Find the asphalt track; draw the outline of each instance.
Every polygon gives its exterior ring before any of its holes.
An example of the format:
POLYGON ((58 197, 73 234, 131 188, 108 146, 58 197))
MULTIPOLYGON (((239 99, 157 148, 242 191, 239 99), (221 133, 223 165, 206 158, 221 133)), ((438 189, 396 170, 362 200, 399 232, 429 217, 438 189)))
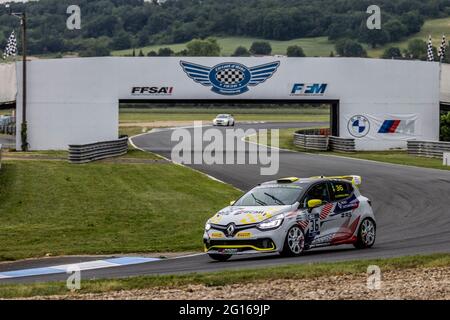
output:
MULTIPOLYGON (((225 263, 212 261, 205 255, 200 255, 175 259, 171 259, 114 268, 85 271, 81 274, 83 279, 113 278, 140 275, 171 274, 212 271, 282 265, 297 263, 328 262, 358 259, 383 258, 399 256, 446 252, 450 252, 450 171, 411 167, 339 157, 317 155, 280 150, 280 170, 276 176, 261 176, 259 165, 192 165, 193 168, 244 190, 248 189, 261 182, 281 177, 291 176, 306 177, 320 175, 335 175, 354 174, 363 176, 362 193, 372 200, 375 214, 377 218, 377 241, 373 248, 365 250, 357 250, 350 246, 341 246, 309 251, 300 257, 281 258, 276 255, 235 257, 225 263)), ((139 148, 157 153, 170 159, 172 147, 176 143, 171 141, 172 130, 163 130, 150 133, 133 138, 133 143, 139 148)), ((312 123, 260 123, 237 125, 238 128, 297 128, 319 125, 312 123)), ((67 280, 67 274, 37 276, 0 280, 0 283, 35 282, 61 280, 67 280)))

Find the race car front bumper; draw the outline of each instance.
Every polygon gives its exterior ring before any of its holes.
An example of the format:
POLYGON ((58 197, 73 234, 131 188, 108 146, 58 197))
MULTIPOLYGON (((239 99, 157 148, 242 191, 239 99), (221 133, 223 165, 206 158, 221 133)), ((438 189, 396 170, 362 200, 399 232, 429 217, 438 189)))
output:
POLYGON ((225 236, 224 232, 216 229, 212 229, 204 233, 203 241, 205 246, 205 252, 209 254, 230 254, 234 255, 256 253, 272 253, 281 251, 283 247, 285 238, 285 233, 283 228, 279 228, 275 230, 265 231, 258 230, 257 228, 250 228, 237 232, 234 236, 230 237, 225 236))

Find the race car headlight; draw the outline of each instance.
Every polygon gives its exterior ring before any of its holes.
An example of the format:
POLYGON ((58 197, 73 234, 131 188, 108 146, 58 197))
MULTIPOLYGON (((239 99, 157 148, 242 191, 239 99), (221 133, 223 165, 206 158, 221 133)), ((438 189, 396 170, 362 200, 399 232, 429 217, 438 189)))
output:
POLYGON ((279 227, 282 224, 283 220, 283 216, 278 216, 280 217, 275 217, 273 218, 262 222, 257 225, 257 228, 263 230, 275 229, 279 227))
POLYGON ((211 225, 208 223, 206 223, 205 228, 206 231, 209 231, 211 229, 211 225))

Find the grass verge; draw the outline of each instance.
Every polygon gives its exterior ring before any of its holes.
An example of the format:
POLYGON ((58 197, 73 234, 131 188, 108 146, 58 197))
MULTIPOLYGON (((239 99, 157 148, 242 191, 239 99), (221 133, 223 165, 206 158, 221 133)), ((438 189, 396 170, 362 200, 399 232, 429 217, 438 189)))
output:
MULTIPOLYGON (((450 166, 444 166, 441 159, 418 157, 410 155, 405 151, 401 150, 397 150, 393 151, 360 151, 352 153, 329 152, 309 151, 307 152, 322 155, 332 155, 352 158, 376 161, 404 165, 436 169, 445 170, 450 170, 450 166)), ((293 133, 299 129, 280 129, 279 134, 280 139, 279 142, 279 147, 283 149, 287 149, 300 152, 304 152, 304 150, 294 145, 293 140, 293 133)), ((269 133, 268 141, 270 145, 270 131, 269 133)))
POLYGON ((214 108, 160 108, 144 109, 122 108, 119 115, 121 123, 145 122, 164 121, 210 121, 219 114, 224 113, 233 114, 237 122, 242 121, 289 121, 318 122, 329 121, 329 108, 313 108, 309 109, 301 108, 297 109, 293 108, 289 109, 283 108, 265 109, 250 109, 246 110, 242 108, 238 109, 234 108, 224 108, 220 109, 214 108))
POLYGON ((0 260, 9 260, 50 255, 92 254, 202 250, 201 238, 205 221, 213 214, 238 196, 240 192, 231 186, 216 182, 191 169, 167 163, 141 164, 99 162, 74 166, 64 161, 3 161, 0 173, 0 260))
MULTIPOLYGON (((286 55, 287 46, 298 45, 303 48, 307 56, 329 56, 332 50, 334 52, 334 42, 329 41, 327 37, 302 38, 285 41, 267 40, 257 38, 245 37, 216 37, 221 48, 221 56, 231 56, 238 46, 244 46, 249 49, 254 41, 269 41, 272 47, 272 54, 286 55)), ((148 46, 135 49, 137 54, 141 49, 146 56, 149 51, 157 51, 161 48, 171 48, 175 53, 185 49, 187 43, 148 46)), ((133 49, 125 49, 127 50, 112 51, 112 56, 124 56, 132 54, 133 49)))
POLYGON ((122 290, 145 289, 157 287, 178 287, 190 284, 200 284, 208 286, 221 286, 236 283, 247 283, 258 281, 281 279, 305 279, 337 275, 366 273, 368 265, 378 265, 382 271, 397 270, 419 268, 444 267, 450 266, 450 254, 435 254, 423 256, 412 256, 384 259, 361 260, 330 263, 296 264, 266 268, 238 270, 232 270, 210 273, 201 273, 180 275, 143 276, 117 279, 82 281, 81 290, 76 293, 71 293, 67 290, 65 282, 9 285, 0 285, 0 298, 12 298, 57 295, 77 295, 87 293, 102 293, 122 290))

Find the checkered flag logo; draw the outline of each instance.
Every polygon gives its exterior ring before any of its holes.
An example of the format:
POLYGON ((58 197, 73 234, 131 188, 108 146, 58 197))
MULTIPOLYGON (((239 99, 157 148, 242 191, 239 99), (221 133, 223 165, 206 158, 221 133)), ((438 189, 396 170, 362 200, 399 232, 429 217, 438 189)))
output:
POLYGON ((7 44, 5 50, 3 54, 3 58, 5 59, 10 56, 16 56, 17 54, 17 42, 14 31, 13 30, 7 42, 7 44))
POLYGON ((438 55, 440 59, 441 63, 445 58, 446 50, 446 39, 445 35, 443 35, 441 44, 439 50, 438 55))
POLYGON ((431 34, 429 37, 427 48, 427 61, 434 61, 434 57, 432 41, 431 34))
POLYGON ((232 84, 236 84, 240 82, 244 79, 244 74, 242 71, 234 69, 226 69, 219 71, 216 75, 216 80, 224 84, 230 85, 232 84))

